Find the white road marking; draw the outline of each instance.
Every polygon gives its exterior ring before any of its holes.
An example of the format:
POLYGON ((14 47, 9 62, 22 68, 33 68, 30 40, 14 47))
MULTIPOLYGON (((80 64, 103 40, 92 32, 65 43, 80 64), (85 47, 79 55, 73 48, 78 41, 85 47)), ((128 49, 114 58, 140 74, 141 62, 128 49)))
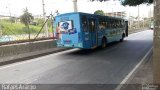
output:
POLYGON ((0 65, 0 70, 11 67, 14 67, 15 66, 24 64, 37 61, 37 60, 41 60, 49 57, 58 55, 70 52, 78 50, 79 49, 70 49, 72 50, 68 50, 64 51, 51 54, 44 56, 33 59, 25 61, 15 63, 7 65, 1 66, 0 65))
POLYGON ((145 60, 152 50, 154 48, 152 47, 145 55, 142 59, 135 67, 134 69, 133 67, 133 69, 123 80, 115 89, 116 90, 120 90, 122 87, 124 83, 125 85, 127 81, 131 76, 140 66, 145 60))

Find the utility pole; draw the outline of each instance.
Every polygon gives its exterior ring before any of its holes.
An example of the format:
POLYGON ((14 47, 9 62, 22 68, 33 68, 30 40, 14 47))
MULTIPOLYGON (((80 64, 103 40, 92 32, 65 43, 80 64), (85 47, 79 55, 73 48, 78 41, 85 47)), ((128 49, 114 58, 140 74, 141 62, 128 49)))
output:
POLYGON ((11 14, 10 5, 9 3, 6 7, 7 10, 8 8, 10 19, 10 20, 12 24, 11 18, 12 18, 11 14))
POLYGON ((140 24, 139 17, 139 4, 138 6, 138 30, 140 28, 140 24))
POLYGON ((73 0, 73 4, 74 12, 78 12, 77 4, 77 0, 73 0))
POLYGON ((154 8, 154 21, 155 19, 154 26, 154 38, 153 53, 153 78, 154 84, 160 84, 160 54, 159 56, 160 52, 160 26, 159 28, 160 24, 160 20, 159 16, 160 14, 159 10, 160 6, 160 0, 154 0, 154 5, 155 3, 154 8))
POLYGON ((114 17, 113 6, 112 8, 112 17, 114 17))
POLYGON ((113 0, 111 1, 112 9, 112 16, 115 17, 116 15, 116 11, 114 9, 115 4, 116 6, 116 2, 113 0))
POLYGON ((45 5, 44 0, 42 0, 42 4, 43 12, 43 17, 45 25, 45 30, 44 28, 45 32, 45 36, 48 37, 48 27, 46 22, 45 24, 46 18, 45 5))
POLYGON ((31 37, 30 33, 31 35, 30 31, 29 26, 29 17, 28 8, 26 6, 26 18, 25 18, 27 22, 28 35, 28 36, 30 42, 31 37))

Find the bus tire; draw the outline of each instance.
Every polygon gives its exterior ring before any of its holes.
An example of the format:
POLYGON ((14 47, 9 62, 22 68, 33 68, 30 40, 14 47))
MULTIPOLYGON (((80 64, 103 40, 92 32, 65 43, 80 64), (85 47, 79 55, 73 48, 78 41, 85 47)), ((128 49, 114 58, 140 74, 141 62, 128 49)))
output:
POLYGON ((106 48, 107 44, 107 41, 105 37, 103 37, 102 42, 102 46, 100 47, 105 48, 106 48))
POLYGON ((120 40, 120 42, 123 42, 124 40, 125 34, 123 32, 122 37, 120 40))

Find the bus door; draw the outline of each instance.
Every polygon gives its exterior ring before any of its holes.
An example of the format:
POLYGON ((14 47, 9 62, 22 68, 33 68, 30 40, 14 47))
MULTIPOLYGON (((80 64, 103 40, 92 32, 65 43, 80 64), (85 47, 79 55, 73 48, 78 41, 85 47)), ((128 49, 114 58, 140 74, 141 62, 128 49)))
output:
POLYGON ((125 33, 127 37, 128 35, 128 21, 125 21, 125 33))
POLYGON ((90 43, 92 48, 98 47, 97 46, 97 35, 96 26, 97 26, 96 23, 97 25, 96 21, 98 21, 94 18, 88 18, 88 25, 90 36, 90 43))

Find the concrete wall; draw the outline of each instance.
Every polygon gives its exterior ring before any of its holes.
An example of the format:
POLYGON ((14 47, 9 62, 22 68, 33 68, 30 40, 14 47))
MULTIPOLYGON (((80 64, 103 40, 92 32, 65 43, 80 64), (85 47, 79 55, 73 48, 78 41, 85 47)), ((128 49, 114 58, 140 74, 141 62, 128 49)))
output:
POLYGON ((0 62, 3 62, 12 60, 20 58, 22 58, 35 55, 44 53, 49 52, 51 52, 55 50, 57 50, 61 49, 56 47, 56 42, 52 40, 46 40, 44 41, 30 42, 31 43, 16 44, 8 45, 0 46, 0 62))

